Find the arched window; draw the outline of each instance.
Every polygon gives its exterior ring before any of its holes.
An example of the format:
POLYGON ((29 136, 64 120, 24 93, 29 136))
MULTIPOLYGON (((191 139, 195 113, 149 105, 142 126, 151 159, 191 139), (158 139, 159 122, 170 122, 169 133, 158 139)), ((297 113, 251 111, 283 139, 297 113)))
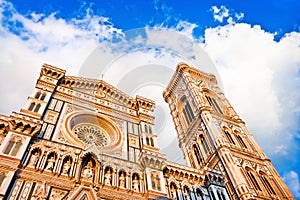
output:
POLYGON ((36 99, 39 99, 41 95, 41 92, 37 92, 35 96, 36 99))
POLYGON ((29 111, 33 111, 34 107, 35 107, 35 103, 33 102, 32 102, 29 107, 28 109, 29 111))
POLYGON ((160 178, 158 174, 157 174, 155 178, 156 180, 157 186, 157 190, 160 191, 161 191, 161 189, 160 178))
POLYGON ((149 129, 149 133, 152 133, 152 128, 150 124, 149 129))
POLYGON ((212 97, 205 95, 206 98, 210 105, 213 109, 214 111, 219 113, 223 114, 222 110, 216 100, 212 97))
POLYGON ((38 104, 35 106, 34 112, 38 112, 41 106, 42 105, 38 104))
POLYGON ((21 141, 21 139, 19 138, 13 137, 15 138, 11 138, 11 139, 8 143, 8 144, 5 149, 3 153, 7 155, 16 156, 22 144, 21 141))
POLYGON ((151 177, 152 189, 156 190, 156 181, 153 173, 152 172, 151 177))
POLYGON ((246 168, 246 174, 247 176, 254 188, 256 190, 262 191, 255 177, 251 171, 251 169, 247 167, 246 168))
POLYGON ((187 98, 185 97, 187 96, 183 96, 180 101, 179 108, 180 112, 182 113, 185 120, 188 126, 189 125, 190 125, 195 118, 193 111, 187 98))
POLYGON ((197 165, 201 165, 203 161, 203 157, 201 153, 201 151, 199 151, 199 149, 197 145, 195 143, 192 147, 192 149, 195 155, 197 163, 199 164, 197 165))
POLYGON ((231 138, 231 134, 226 130, 223 130, 224 133, 226 137, 229 142, 229 143, 234 144, 235 144, 235 143, 232 137, 231 138))
POLYGON ((149 145, 150 145, 150 142, 149 137, 146 137, 146 144, 149 145))
POLYGON ((264 186, 270 195, 271 194, 276 195, 276 193, 268 180, 266 176, 263 172, 260 172, 260 179, 264 186))
POLYGON ((0 172, 0 188, 6 176, 5 175, 3 172, 0 172))
POLYGON ((153 138, 150 138, 150 142, 151 146, 155 147, 154 146, 154 142, 153 138))
POLYGON ((17 140, 11 152, 11 154, 12 156, 16 156, 22 144, 20 139, 19 141, 18 139, 18 142, 17 140))
POLYGON ((43 93, 41 96, 40 100, 44 100, 46 96, 46 93, 43 93))
POLYGON ((46 96, 46 93, 45 92, 41 93, 42 92, 38 91, 35 96, 36 99, 44 100, 46 96))
POLYGON ((208 154, 210 150, 209 151, 209 146, 207 142, 205 137, 202 135, 200 135, 200 142, 202 147, 203 147, 205 155, 206 154, 208 154))
POLYGON ((239 145, 243 148, 247 148, 247 147, 243 140, 241 136, 237 134, 235 134, 236 138, 239 143, 239 145))
POLYGON ((32 102, 29 107, 28 110, 34 112, 38 112, 41 106, 40 104, 36 104, 35 102, 32 102))

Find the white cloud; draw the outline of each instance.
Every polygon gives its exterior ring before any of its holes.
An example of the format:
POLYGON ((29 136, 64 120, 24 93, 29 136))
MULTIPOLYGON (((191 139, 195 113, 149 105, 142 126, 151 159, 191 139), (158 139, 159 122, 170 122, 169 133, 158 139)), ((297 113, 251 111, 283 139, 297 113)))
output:
POLYGON ((244 18, 244 13, 237 13, 232 10, 229 9, 222 5, 218 8, 217 6, 213 6, 212 5, 211 10, 213 14, 214 20, 219 22, 221 23, 225 20, 223 19, 227 19, 227 23, 229 24, 233 24, 237 21, 239 21, 244 18))
POLYGON ((291 171, 289 172, 284 174, 283 179, 295 197, 298 199, 300 198, 300 183, 299 176, 295 171, 291 171))
POLYGON ((214 15, 213 16, 216 21, 223 22, 223 19, 228 17, 229 15, 229 9, 224 6, 220 6, 220 8, 219 8, 216 6, 212 6, 212 10, 214 15))
POLYGON ((300 54, 300 33, 295 33, 287 34, 278 42, 274 41, 274 34, 263 31, 260 26, 252 26, 248 24, 239 23, 207 29, 205 33, 205 47, 208 53, 216 63, 223 81, 226 95, 237 111, 246 122, 255 136, 259 141, 267 152, 267 154, 275 156, 276 153, 284 154, 291 153, 295 144, 293 140, 299 126, 296 122, 297 118, 296 114, 299 113, 299 105, 300 101, 299 94, 300 90, 299 86, 300 54))
POLYGON ((0 18, 1 22, 0 31, 0 40, 2 52, 0 55, 0 74, 2 75, 0 87, 2 94, 6 98, 1 100, 2 105, 8 105, 0 107, 0 113, 7 115, 22 108, 27 96, 31 93, 40 68, 43 63, 48 63, 52 65, 66 69, 69 74, 78 74, 79 68, 92 50, 98 46, 100 40, 109 40, 114 36, 120 35, 123 33, 111 24, 107 18, 95 16, 91 16, 88 11, 85 17, 81 19, 73 19, 69 21, 57 18, 54 13, 48 16, 40 14, 32 13, 30 18, 21 15, 16 11, 11 3, 4 1, 0 1, 0 18), (17 33, 17 34, 12 33, 12 30, 17 33))

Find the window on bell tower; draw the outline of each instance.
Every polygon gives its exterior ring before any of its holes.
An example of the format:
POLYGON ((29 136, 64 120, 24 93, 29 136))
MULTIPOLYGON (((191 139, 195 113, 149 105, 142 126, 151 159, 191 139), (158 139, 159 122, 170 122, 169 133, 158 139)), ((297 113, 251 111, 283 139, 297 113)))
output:
POLYGON ((235 136, 240 146, 240 147, 245 148, 247 148, 247 146, 241 136, 237 133, 235 133, 235 136))
POLYGON ((223 114, 223 112, 217 101, 215 100, 216 99, 207 95, 205 95, 206 98, 210 105, 214 111, 219 113, 222 114, 223 114))
POLYGON ((276 193, 270 183, 268 179, 266 174, 264 172, 260 171, 259 176, 260 174, 260 179, 264 186, 268 192, 269 194, 276 195, 276 193))
POLYGON ((255 190, 257 190, 262 191, 254 175, 253 174, 253 173, 249 167, 244 168, 246 169, 246 175, 248 179, 249 179, 255 190))
POLYGON ((235 144, 235 143, 231 135, 228 130, 223 130, 224 133, 226 137, 229 142, 229 143, 234 144, 235 144))
POLYGON ((191 106, 187 98, 185 97, 187 96, 183 96, 180 101, 179 106, 179 111, 183 117, 188 127, 188 125, 190 125, 195 118, 195 116, 191 106))

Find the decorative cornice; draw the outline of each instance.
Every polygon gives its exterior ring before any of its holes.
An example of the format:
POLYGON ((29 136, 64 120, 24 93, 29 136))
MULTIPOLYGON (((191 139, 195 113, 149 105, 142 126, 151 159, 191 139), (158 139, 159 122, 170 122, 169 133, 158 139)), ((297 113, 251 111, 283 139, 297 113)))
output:
POLYGON ((58 68, 48 64, 43 64, 40 74, 40 76, 45 76, 53 78, 57 80, 58 80, 64 76, 66 71, 62 69, 58 68))
POLYGON ((9 118, 9 122, 10 130, 15 130, 13 131, 18 132, 27 135, 32 136, 39 131, 43 122, 42 121, 32 117, 30 117, 26 115, 21 113, 13 112, 9 118))

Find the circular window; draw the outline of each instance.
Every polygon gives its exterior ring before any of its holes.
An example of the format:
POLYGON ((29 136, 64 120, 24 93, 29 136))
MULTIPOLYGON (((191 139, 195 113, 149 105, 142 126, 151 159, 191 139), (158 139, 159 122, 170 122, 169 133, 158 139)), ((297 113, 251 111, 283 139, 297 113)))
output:
POLYGON ((107 133, 99 127, 92 124, 77 124, 72 130, 77 136, 79 139, 88 144, 94 144, 99 147, 104 147, 109 145, 110 143, 110 139, 107 133))
POLYGON ((75 145, 79 145, 83 147, 87 147, 93 145, 104 150, 110 150, 117 146, 121 143, 121 135, 119 130, 113 121, 108 118, 104 116, 93 113, 87 112, 82 112, 77 111, 68 115, 65 122, 66 126, 65 126, 67 135, 65 134, 67 140, 75 145))

